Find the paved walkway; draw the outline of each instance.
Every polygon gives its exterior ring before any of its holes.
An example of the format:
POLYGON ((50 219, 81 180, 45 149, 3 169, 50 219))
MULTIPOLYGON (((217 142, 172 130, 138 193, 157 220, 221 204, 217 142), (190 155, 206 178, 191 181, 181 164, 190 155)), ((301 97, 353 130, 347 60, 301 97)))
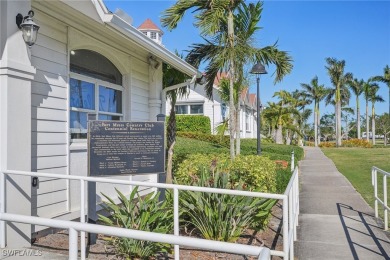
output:
POLYGON ((300 215, 298 231, 298 240, 296 244, 296 254, 299 260, 308 259, 361 259, 365 260, 378 259, 390 259, 390 243, 389 234, 386 234, 378 225, 374 217, 374 211, 363 199, 350 183, 337 169, 331 160, 325 156, 319 148, 309 147, 305 147, 306 158, 300 163, 300 190, 300 215))

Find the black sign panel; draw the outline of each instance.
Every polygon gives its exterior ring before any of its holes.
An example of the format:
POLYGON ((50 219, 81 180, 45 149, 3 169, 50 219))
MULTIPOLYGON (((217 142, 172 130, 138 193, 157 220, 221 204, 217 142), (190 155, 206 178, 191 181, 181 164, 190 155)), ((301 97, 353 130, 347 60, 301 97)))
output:
POLYGON ((165 169, 164 134, 164 122, 134 122, 112 121, 89 121, 88 126, 89 132, 88 136, 89 142, 89 172, 90 176, 114 175, 129 174, 162 173, 165 169))

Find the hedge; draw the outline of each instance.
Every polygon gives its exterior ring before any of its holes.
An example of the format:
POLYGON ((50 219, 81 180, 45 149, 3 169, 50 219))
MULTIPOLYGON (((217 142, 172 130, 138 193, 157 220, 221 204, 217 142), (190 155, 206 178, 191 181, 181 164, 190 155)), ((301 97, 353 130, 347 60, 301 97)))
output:
MULTIPOLYGON (((211 125, 210 118, 206 116, 200 115, 176 115, 176 131, 179 132, 194 132, 206 134, 211 134, 211 125)), ((170 118, 167 118, 167 123, 169 119, 170 118)))

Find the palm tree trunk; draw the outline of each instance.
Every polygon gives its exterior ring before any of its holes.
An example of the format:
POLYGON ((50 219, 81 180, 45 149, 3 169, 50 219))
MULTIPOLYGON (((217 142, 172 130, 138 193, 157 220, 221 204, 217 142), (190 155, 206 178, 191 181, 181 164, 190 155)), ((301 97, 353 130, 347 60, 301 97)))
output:
POLYGON ((318 121, 317 118, 318 114, 317 116, 317 105, 315 102, 314 107, 315 107, 314 112, 314 131, 315 147, 319 146, 318 145, 318 136, 317 121, 318 121))
POLYGON ((341 100, 338 100, 337 103, 337 113, 336 120, 337 124, 336 137, 336 145, 337 147, 341 147, 342 142, 341 141, 341 100))
POLYGON ((239 155, 240 153, 240 132, 241 134, 240 127, 240 102, 238 102, 236 109, 236 149, 236 155, 239 155))
POLYGON ((318 145, 320 145, 321 141, 321 136, 320 121, 320 117, 319 102, 317 105, 317 123, 318 139, 318 145))
POLYGON ((361 139, 360 118, 360 107, 358 95, 356 99, 357 109, 357 138, 360 139, 361 139))
POLYGON ((368 101, 366 98, 366 141, 369 142, 369 124, 368 109, 368 101))
MULTIPOLYGON (((231 160, 233 160, 235 156, 234 137, 235 128, 234 121, 235 123, 235 119, 234 94, 233 96, 234 90, 234 77, 235 73, 234 66, 234 57, 230 57, 230 65, 229 72, 230 76, 229 97, 230 118, 229 119, 231 123, 229 124, 230 140, 230 154, 231 160)), ((229 11, 228 24, 228 33, 230 48, 234 48, 234 32, 233 15, 232 11, 229 11)))
POLYGON ((282 124, 278 124, 276 131, 276 133, 275 140, 276 144, 283 144, 283 140, 282 127, 283 127, 282 124))
POLYGON ((168 149, 167 164, 167 170, 166 183, 172 183, 173 176, 172 169, 174 147, 176 138, 176 118, 175 111, 176 97, 172 97, 171 102, 171 106, 170 115, 168 120, 167 133, 167 145, 168 149))
POLYGON ((372 143, 374 146, 376 142, 375 137, 375 104, 376 103, 372 102, 372 143))

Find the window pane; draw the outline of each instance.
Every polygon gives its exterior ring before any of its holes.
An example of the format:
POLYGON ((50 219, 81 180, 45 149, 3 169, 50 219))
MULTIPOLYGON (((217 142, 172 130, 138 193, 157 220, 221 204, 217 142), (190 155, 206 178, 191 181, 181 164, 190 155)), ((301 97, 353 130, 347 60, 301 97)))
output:
POLYGON ((203 114, 203 105, 191 105, 190 108, 191 114, 203 114))
POLYGON ((122 113, 122 92, 118 90, 113 89, 102 86, 99 86, 99 111, 117 113, 122 113))
POLYGON ((87 132, 87 113, 83 112, 70 111, 70 126, 71 138, 74 139, 86 138, 87 132))
POLYGON ((177 105, 176 104, 175 109, 176 114, 188 114, 188 106, 186 105, 177 105))
POLYGON ((106 115, 99 114, 98 119, 99 120, 114 120, 118 121, 120 120, 120 116, 106 115))
POLYGON ((92 83, 87 82, 71 78, 70 81, 70 107, 89 109, 94 110, 95 108, 94 99, 95 95, 95 91, 94 84, 92 83))

